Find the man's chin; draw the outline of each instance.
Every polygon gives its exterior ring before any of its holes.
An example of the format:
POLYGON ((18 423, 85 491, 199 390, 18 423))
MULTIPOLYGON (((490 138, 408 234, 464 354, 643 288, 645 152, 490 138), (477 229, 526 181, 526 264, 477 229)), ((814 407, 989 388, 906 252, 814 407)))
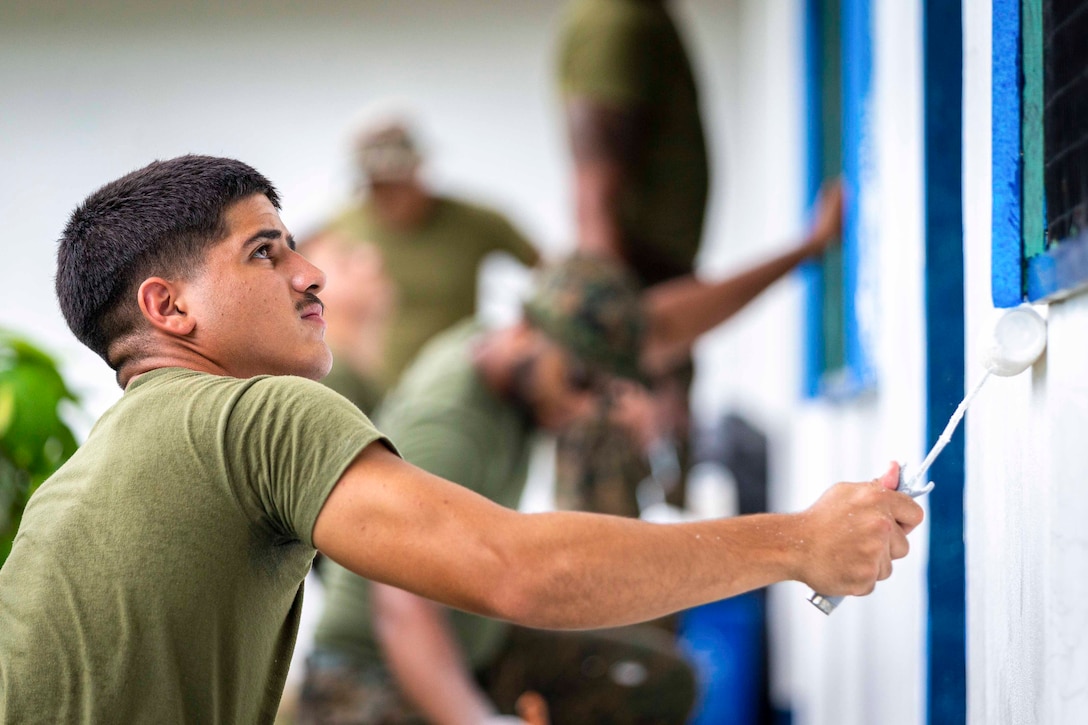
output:
POLYGON ((333 363, 333 358, 331 352, 326 345, 324 348, 324 353, 316 355, 309 365, 301 366, 304 368, 293 374, 316 381, 320 381, 328 375, 331 370, 333 363))

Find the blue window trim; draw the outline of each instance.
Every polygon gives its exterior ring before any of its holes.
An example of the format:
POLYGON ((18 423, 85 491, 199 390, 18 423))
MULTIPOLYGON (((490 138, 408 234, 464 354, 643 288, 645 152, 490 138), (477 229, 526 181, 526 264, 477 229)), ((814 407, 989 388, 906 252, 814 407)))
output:
MULTIPOLYGON (((804 392, 807 397, 824 397, 832 399, 851 399, 875 388, 877 381, 873 359, 875 329, 865 321, 872 320, 876 303, 875 276, 871 271, 875 260, 873 220, 864 217, 865 197, 871 187, 875 151, 871 133, 871 17, 870 0, 841 0, 843 173, 851 198, 845 219, 842 239, 845 365, 839 370, 822 370, 821 359, 824 341, 821 301, 823 297, 823 272, 817 263, 803 267, 806 306, 805 319, 806 335, 804 392)), ((805 12, 806 142, 807 200, 810 206, 815 201, 822 179, 821 137, 822 127, 820 100, 823 81, 821 75, 821 21, 823 6, 822 0, 806 0, 805 12)))
POLYGON ((1001 308, 1017 306, 1023 301, 1023 287, 1021 201, 1021 163, 1020 0, 992 0, 992 179, 993 201, 991 225, 992 261, 991 283, 993 305, 1001 308))
POLYGON ((1026 300, 1033 302, 1050 302, 1084 290, 1088 285, 1088 233, 1082 233, 1076 238, 1064 241, 1042 253, 1030 258, 1027 262, 1026 277, 1026 300))
MULTIPOLYGON (((805 95, 804 100, 806 112, 804 147, 807 153, 805 166, 806 174, 805 202, 807 208, 815 201, 822 179, 822 145, 823 125, 821 103, 823 81, 820 62, 822 42, 821 22, 822 4, 819 0, 806 0, 804 32, 805 95)), ((822 351, 824 347, 822 312, 824 277, 820 264, 814 260, 803 264, 800 270, 804 287, 804 323, 805 331, 803 392, 806 398, 819 397, 822 372, 822 351)))
MULTIPOLYGON (((923 19, 925 111, 925 239, 927 260, 925 282, 927 354, 926 437, 935 440, 964 391, 964 351, 962 204, 962 8, 960 0, 925 0, 923 19)), ((931 511, 927 625, 927 721, 931 723, 961 723, 966 721, 966 610, 962 496, 966 477, 962 433, 958 433, 934 465, 933 477, 942 481, 931 511)), ((864 208, 873 163, 870 142, 871 24, 870 0, 842 0, 844 174, 854 198, 843 238, 846 309, 846 385, 837 390, 855 394, 876 385, 869 342, 857 313, 863 305, 875 306, 876 299, 861 299, 868 292, 858 283, 874 254, 866 219, 855 211, 864 208)), ((820 137, 820 0, 806 0, 807 181, 809 202, 814 200, 821 180, 820 137)), ((818 266, 805 268, 807 345, 805 391, 809 396, 832 395, 820 370, 822 275, 818 266)), ((1019 191, 1014 218, 1019 239, 1019 191)), ((1019 129, 1016 125, 1017 150, 1019 154, 1019 129)))
POLYGON ((991 224, 992 244, 991 297, 996 308, 1015 307, 1025 301, 1048 302, 1084 289, 1088 284, 1088 232, 1051 246, 1045 251, 1025 259, 1023 237, 1023 189, 1022 120, 1023 116, 1022 81, 1022 0, 992 0, 992 177, 993 203, 991 224))
POLYGON ((875 157, 872 116, 871 72, 872 66, 871 33, 872 26, 870 0, 844 0, 842 5, 843 63, 844 80, 843 87, 843 170, 845 179, 853 197, 852 212, 845 216, 843 241, 846 359, 849 376, 848 384, 856 391, 875 387, 876 379, 872 356, 874 330, 864 321, 872 318, 877 303, 871 266, 875 261, 875 222, 866 213, 866 197, 873 188, 875 157))

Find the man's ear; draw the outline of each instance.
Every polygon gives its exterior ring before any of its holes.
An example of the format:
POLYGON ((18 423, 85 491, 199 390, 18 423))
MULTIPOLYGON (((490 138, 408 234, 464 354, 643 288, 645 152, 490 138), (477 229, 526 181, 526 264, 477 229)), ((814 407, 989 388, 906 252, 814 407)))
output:
POLYGON ((154 328, 174 335, 185 336, 192 332, 196 322, 189 313, 182 295, 182 288, 178 283, 169 281, 160 277, 152 277, 145 280, 140 286, 138 292, 138 302, 142 315, 154 328))

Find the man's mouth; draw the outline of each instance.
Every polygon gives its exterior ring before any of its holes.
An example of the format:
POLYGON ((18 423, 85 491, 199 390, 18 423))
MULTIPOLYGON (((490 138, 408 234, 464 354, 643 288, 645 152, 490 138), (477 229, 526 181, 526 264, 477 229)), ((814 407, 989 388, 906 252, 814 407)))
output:
POLYGON ((323 325, 325 325, 323 317, 324 305, 316 297, 311 295, 309 298, 298 306, 298 310, 301 318, 310 321, 319 322, 323 325))

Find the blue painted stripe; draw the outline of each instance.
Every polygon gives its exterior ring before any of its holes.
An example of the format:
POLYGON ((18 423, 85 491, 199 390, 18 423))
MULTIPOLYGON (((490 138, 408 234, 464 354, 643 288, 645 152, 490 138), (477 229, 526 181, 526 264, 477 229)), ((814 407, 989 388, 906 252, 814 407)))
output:
POLYGON ((1022 230, 1021 220, 1022 172, 1021 149, 1020 8, 1020 0, 992 0, 992 188, 993 196, 992 219, 992 301, 997 308, 1017 306, 1023 299, 1022 230))
MULTIPOLYGON (((964 270, 962 188, 962 9, 960 0, 924 0, 923 11, 924 149, 926 364, 926 440, 935 442, 964 394, 964 270)), ((952 725, 966 722, 966 592, 963 502, 965 479, 964 433, 957 431, 930 471, 937 486, 929 496, 929 555, 927 578, 929 596, 927 626, 927 719, 932 725, 952 725)))
MULTIPOLYGON (((822 0, 806 0, 804 24, 804 83, 806 172, 805 209, 809 208, 816 198, 821 181, 823 164, 822 144, 823 126, 822 103, 823 79, 821 58, 822 38, 822 0)), ((800 269, 804 286, 805 335, 803 393, 808 399, 819 395, 823 364, 824 334, 822 315, 823 277, 821 264, 817 261, 807 261, 800 269)))
MULTIPOLYGON (((870 192, 875 152, 872 136, 871 97, 871 23, 870 0, 844 0, 842 4, 843 108, 843 172, 854 199, 851 210, 845 217, 843 241, 844 328, 848 385, 858 391, 871 387, 876 381, 871 355, 871 344, 859 323, 858 311, 859 301, 859 277, 872 247, 871 230, 864 227, 860 212, 864 205, 864 195, 870 192)), ((861 300, 862 305, 872 304, 873 300, 861 300)))

